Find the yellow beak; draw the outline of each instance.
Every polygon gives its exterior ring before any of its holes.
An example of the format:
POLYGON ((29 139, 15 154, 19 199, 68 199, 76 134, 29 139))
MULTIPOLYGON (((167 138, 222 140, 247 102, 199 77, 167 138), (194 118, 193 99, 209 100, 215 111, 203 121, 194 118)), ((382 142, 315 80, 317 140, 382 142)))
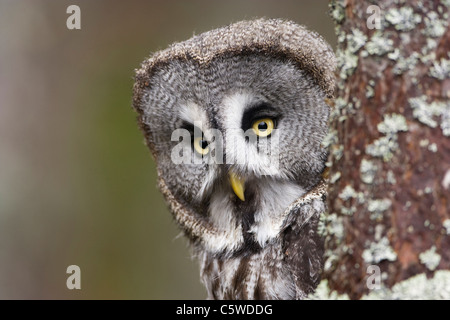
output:
POLYGON ((234 192, 241 201, 245 201, 244 193, 245 191, 245 180, 241 177, 230 171, 229 174, 229 178, 231 186, 234 192))

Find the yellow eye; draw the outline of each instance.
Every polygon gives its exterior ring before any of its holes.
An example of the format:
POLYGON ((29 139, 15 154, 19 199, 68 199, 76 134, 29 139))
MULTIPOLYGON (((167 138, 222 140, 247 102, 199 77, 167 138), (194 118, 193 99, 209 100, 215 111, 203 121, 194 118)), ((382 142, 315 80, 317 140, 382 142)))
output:
POLYGON ((200 137, 196 137, 194 140, 194 147, 195 151, 201 155, 205 155, 209 153, 209 151, 208 142, 200 137))
POLYGON ((257 121, 253 122, 252 128, 257 136, 261 137, 265 137, 269 136, 272 132, 274 128, 274 122, 272 119, 268 118, 262 118, 264 119, 255 120, 257 121))

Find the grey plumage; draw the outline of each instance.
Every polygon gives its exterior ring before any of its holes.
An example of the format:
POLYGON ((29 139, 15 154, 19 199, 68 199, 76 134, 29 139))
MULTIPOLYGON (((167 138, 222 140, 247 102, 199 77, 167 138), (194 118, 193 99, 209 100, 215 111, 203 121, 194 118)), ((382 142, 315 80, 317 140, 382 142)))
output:
POLYGON ((288 21, 259 19, 241 22, 205 33, 156 53, 137 70, 134 91, 134 106, 139 114, 139 122, 149 147, 156 160, 160 187, 178 224, 193 244, 194 252, 201 262, 201 277, 208 291, 208 298, 227 299, 298 299, 313 291, 318 281, 322 263, 322 243, 316 231, 319 214, 325 210, 325 186, 322 179, 327 153, 320 145, 327 131, 328 107, 324 100, 333 95, 335 59, 332 50, 320 36, 288 21), (172 136, 177 129, 192 128, 193 132, 199 122, 202 127, 201 139, 211 147, 218 146, 223 152, 224 163, 211 162, 212 153, 200 157, 190 140, 181 142, 172 136), (264 119, 263 130, 272 123, 275 129, 269 138, 252 140, 235 132, 255 129, 255 119, 264 119), (240 200, 229 181, 230 172, 245 179, 245 201, 240 200), (173 150, 179 145, 189 147, 180 153, 189 153, 190 163, 174 163, 173 150), (209 133, 209 129, 217 129, 223 134, 223 140, 219 140, 209 133), (239 161, 242 152, 246 153, 245 161, 239 161), (269 152, 273 146, 278 152, 269 152))

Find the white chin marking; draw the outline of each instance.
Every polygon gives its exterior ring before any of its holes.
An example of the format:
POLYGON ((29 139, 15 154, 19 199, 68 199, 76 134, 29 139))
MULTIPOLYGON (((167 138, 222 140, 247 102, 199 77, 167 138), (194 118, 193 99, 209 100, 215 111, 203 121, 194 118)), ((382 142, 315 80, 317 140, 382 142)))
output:
MULTIPOLYGON (((289 205, 304 194, 305 190, 293 182, 287 181, 278 181, 267 177, 258 179, 259 196, 260 201, 257 205, 257 210, 254 214, 254 224, 248 232, 252 233, 255 240, 263 248, 280 234, 281 228, 286 217, 285 212, 289 205)), ((209 218, 211 223, 219 230, 223 231, 223 235, 206 243, 208 249, 214 252, 226 251, 230 253, 240 248, 243 243, 243 231, 239 220, 236 220, 235 208, 230 198, 229 190, 224 189, 220 189, 213 194, 210 201, 209 212, 209 218)))
POLYGON ((206 238, 205 243, 210 251, 216 253, 224 251, 232 252, 238 249, 243 243, 242 226, 238 224, 233 213, 233 206, 229 197, 229 191, 221 188, 211 195, 209 210, 208 211, 210 221, 216 229, 217 229, 221 232, 221 236, 214 239, 206 238))
POLYGON ((278 236, 285 218, 284 212, 288 206, 305 193, 305 190, 301 187, 292 182, 281 182, 270 179, 261 179, 259 189, 260 187, 260 202, 258 205, 258 210, 255 214, 255 223, 250 231, 250 232, 254 234, 255 239, 262 248, 271 240, 278 236))

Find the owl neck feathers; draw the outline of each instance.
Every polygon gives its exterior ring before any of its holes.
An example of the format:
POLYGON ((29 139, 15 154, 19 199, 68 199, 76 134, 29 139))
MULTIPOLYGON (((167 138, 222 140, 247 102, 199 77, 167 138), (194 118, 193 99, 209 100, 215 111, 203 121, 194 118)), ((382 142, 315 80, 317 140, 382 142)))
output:
MULTIPOLYGON (((194 243, 207 251, 221 255, 229 256, 234 252, 238 252, 243 243, 242 234, 242 226, 238 226, 234 231, 234 234, 230 235, 228 231, 221 230, 208 221, 206 217, 195 212, 185 205, 181 204, 172 193, 167 186, 163 178, 159 174, 159 187, 166 201, 175 220, 189 239, 194 243), (241 241, 237 240, 241 237, 241 241)), ((324 200, 326 196, 327 185, 325 180, 321 180, 315 187, 298 198, 285 209, 279 218, 282 221, 280 229, 280 233, 289 227, 293 219, 292 212, 304 205, 319 199, 324 200)), ((310 216, 305 222, 309 220, 310 216)))

